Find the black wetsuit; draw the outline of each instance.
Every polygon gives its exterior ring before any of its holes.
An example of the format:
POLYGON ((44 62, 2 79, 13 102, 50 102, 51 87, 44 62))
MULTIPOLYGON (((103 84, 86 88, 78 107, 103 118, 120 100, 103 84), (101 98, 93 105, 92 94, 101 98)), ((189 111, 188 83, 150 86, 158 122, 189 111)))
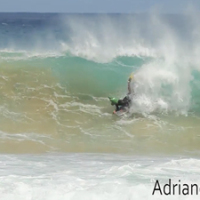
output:
POLYGON ((129 107, 131 101, 129 97, 130 96, 125 96, 122 100, 118 100, 118 103, 116 105, 116 111, 118 111, 125 108, 125 107, 129 107))

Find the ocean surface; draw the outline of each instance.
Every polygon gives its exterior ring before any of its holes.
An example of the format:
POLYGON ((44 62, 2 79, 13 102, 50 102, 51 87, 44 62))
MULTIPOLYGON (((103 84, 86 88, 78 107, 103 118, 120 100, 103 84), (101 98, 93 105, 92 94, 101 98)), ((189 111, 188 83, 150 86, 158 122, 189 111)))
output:
POLYGON ((180 199, 199 199, 200 195, 168 195, 152 194, 156 179, 165 184, 170 178, 174 183, 181 182, 187 184, 191 183, 200 185, 200 56, 200 34, 199 13, 189 12, 183 15, 132 14, 64 14, 12 13, 0 13, 0 199, 5 200, 81 200, 107 200, 180 199), (110 104, 108 96, 123 98, 127 93, 127 79, 134 72, 134 77, 130 85, 134 92, 130 111, 120 117, 112 114, 114 107, 110 104))

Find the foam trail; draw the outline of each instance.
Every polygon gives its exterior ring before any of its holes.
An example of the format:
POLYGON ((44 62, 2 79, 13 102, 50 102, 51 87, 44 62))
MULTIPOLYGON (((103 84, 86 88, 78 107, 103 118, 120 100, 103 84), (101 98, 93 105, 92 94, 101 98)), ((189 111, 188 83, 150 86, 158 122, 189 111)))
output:
MULTIPOLYGON (((91 154, 70 154, 66 155, 56 154, 50 154, 42 156, 33 156, 26 155, 20 156, 12 155, 8 156, 4 155, 0 156, 1 169, 0 176, 0 194, 3 199, 8 200, 13 200, 17 198, 24 200, 33 198, 53 200, 55 198, 59 200, 67 199, 72 200, 81 199, 97 199, 102 200, 111 199, 151 199, 168 199, 170 196, 161 195, 157 191, 154 196, 152 193, 156 179, 162 184, 167 183, 170 177, 173 183, 178 183, 178 179, 184 184, 199 184, 199 175, 195 174, 199 172, 199 160, 187 158, 182 159, 172 158, 164 158, 166 159, 154 158, 150 159, 127 156, 114 155, 110 154, 105 155, 91 154), (188 172, 188 165, 190 170, 188 172)), ((181 199, 198 199, 198 195, 188 195, 186 196, 181 196, 181 199)), ((176 193, 172 199, 180 199, 180 195, 176 193)))

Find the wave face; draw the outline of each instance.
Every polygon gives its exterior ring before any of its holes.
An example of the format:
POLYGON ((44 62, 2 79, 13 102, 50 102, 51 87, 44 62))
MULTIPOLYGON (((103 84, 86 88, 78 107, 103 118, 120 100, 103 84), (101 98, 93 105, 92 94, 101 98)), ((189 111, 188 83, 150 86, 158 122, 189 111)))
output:
POLYGON ((1 120, 0 125, 0 152, 28 153, 53 151, 72 152, 100 152, 144 154, 175 154, 199 151, 199 139, 198 134, 199 126, 200 102, 199 81, 200 75, 199 71, 200 67, 199 52, 200 30, 196 14, 178 15, 91 15, 25 14, 0 14, 0 61, 1 67, 0 84, 1 88, 0 111, 1 120), (131 86, 135 93, 132 99, 132 105, 129 115, 119 118, 112 115, 113 108, 108 101, 108 96, 124 97, 127 92, 127 78, 134 71, 134 80, 131 86), (181 144, 176 144, 178 139, 181 144))

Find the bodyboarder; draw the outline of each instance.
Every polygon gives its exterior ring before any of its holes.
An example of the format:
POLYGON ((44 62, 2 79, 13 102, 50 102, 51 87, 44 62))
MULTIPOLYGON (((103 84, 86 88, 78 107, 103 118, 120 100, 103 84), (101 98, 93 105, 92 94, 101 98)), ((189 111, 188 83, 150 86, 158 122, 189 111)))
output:
POLYGON ((121 111, 126 111, 130 106, 131 100, 130 95, 134 92, 131 89, 131 82, 133 78, 133 74, 132 73, 128 80, 128 92, 126 96, 122 99, 118 99, 113 97, 108 97, 111 103, 111 105, 115 105, 116 109, 113 112, 113 114, 116 114, 116 112, 121 111))

